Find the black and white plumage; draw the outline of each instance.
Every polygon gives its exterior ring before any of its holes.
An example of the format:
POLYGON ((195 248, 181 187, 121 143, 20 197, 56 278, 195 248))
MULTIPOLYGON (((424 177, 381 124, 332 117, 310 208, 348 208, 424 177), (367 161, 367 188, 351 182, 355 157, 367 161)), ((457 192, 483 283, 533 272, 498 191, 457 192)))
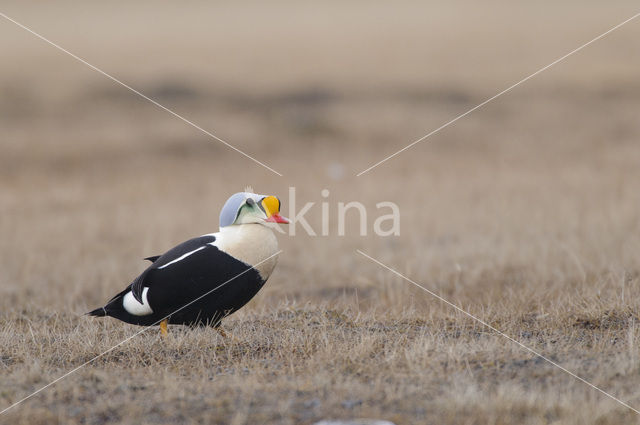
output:
POLYGON ((249 192, 241 192, 232 196, 225 204, 220 215, 220 232, 194 238, 180 244, 161 255, 145 258, 152 262, 134 281, 104 306, 87 313, 94 316, 110 316, 132 324, 150 326, 166 319, 171 324, 218 326, 222 319, 245 305, 262 287, 272 272, 276 264, 278 249, 276 237, 267 222, 287 223, 288 221, 279 215, 280 201, 272 196, 257 195, 249 192))

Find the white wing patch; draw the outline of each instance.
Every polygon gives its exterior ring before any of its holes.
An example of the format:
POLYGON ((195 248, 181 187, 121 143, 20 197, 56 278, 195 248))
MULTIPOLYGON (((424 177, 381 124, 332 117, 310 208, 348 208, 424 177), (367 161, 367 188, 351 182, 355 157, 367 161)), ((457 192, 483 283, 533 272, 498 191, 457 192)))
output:
POLYGON ((137 301, 133 295, 131 291, 127 292, 123 298, 123 306, 126 311, 131 314, 137 316, 142 316, 149 315, 153 313, 153 311, 150 306, 147 299, 148 287, 143 287, 142 298, 143 302, 142 304, 137 301))
POLYGON ((184 259, 196 252, 205 248, 206 248, 206 245, 198 248, 185 254, 184 254, 176 259, 162 266, 158 267, 158 269, 162 269, 167 267, 184 259))

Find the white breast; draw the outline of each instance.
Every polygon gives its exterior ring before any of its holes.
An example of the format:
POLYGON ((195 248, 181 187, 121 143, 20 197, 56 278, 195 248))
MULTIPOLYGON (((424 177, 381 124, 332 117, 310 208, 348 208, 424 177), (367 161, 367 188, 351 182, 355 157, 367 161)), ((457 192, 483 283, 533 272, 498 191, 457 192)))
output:
POLYGON ((277 239, 272 230, 267 227, 260 224, 243 224, 239 225, 233 225, 222 228, 221 231, 215 234, 216 240, 212 243, 222 251, 256 268, 264 280, 270 276, 277 262, 277 258, 278 246, 277 239))

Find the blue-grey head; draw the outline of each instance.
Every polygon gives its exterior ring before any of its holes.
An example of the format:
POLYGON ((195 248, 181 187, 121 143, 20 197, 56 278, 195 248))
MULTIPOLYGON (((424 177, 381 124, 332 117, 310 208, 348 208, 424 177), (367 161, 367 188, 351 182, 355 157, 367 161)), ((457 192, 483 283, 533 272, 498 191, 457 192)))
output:
POLYGON ((219 224, 221 228, 232 225, 237 225, 255 223, 273 222, 280 223, 289 223, 289 220, 279 215, 281 202, 277 197, 268 195, 260 195, 247 191, 233 194, 226 202, 221 211, 219 224))

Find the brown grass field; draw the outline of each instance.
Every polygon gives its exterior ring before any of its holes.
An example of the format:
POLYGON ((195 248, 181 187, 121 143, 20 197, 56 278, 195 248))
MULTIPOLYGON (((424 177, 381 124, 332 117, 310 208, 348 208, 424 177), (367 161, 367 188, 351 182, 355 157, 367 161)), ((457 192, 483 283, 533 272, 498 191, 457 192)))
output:
POLYGON ((638 12, 637 2, 437 2, 367 3, 358 1, 317 3, 101 2, 22 2, 7 0, 0 10, 281 172, 280 178, 0 17, 0 411, 141 330, 114 320, 82 316, 124 287, 145 265, 141 258, 157 254, 190 237, 217 231, 219 210, 227 197, 247 185, 282 198, 287 216, 289 187, 296 187, 296 207, 315 201, 307 219, 319 232, 322 201, 330 203, 330 235, 310 237, 298 226, 296 236, 278 235, 283 252, 273 277, 249 305, 223 322, 236 339, 226 341, 213 330, 172 327, 166 340, 151 328, 0 416, 2 424, 311 424, 322 419, 382 418, 399 424, 639 424, 639 415, 356 253, 358 248, 635 408, 640 408, 640 20, 635 20, 365 175, 355 174, 638 12), (337 202, 360 201, 368 207, 370 233, 378 202, 395 201, 401 209, 401 236, 359 236, 356 216, 349 217, 346 237, 337 236, 337 202))

